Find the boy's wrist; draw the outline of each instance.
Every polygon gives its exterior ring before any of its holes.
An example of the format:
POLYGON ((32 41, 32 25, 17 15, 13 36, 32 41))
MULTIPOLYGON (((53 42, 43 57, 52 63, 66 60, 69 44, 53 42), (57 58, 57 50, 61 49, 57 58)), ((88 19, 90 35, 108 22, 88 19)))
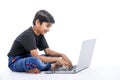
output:
POLYGON ((56 60, 56 62, 60 62, 60 61, 62 58, 61 57, 57 57, 56 60))

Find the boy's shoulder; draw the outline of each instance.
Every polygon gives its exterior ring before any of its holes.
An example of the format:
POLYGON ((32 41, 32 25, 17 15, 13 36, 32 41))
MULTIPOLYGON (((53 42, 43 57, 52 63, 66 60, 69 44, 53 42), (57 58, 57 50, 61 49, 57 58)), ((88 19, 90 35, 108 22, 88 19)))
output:
POLYGON ((29 28, 22 32, 16 39, 22 38, 24 37, 28 38, 26 37, 32 37, 33 36, 34 37, 35 36, 33 30, 32 32, 32 27, 29 27, 29 28))
POLYGON ((35 33, 33 31, 31 26, 30 28, 29 26, 29 28, 23 31, 20 35, 26 35, 30 34, 30 35, 35 33))
POLYGON ((33 33, 32 27, 30 27, 21 33, 24 33, 22 34, 27 33, 33 33))

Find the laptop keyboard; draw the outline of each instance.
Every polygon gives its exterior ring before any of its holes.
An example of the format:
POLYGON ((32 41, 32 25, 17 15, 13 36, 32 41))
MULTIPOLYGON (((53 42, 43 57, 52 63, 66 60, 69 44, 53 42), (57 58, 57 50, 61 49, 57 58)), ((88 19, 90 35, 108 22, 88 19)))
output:
POLYGON ((56 71, 71 71, 75 69, 76 69, 77 66, 72 66, 74 67, 70 69, 63 67, 61 67, 57 69, 54 70, 56 71))

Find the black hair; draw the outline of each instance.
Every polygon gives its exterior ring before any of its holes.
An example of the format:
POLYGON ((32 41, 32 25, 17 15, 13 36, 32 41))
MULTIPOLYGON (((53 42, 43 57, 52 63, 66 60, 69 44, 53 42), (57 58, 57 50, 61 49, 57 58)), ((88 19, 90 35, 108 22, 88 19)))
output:
POLYGON ((34 19, 33 20, 33 25, 35 25, 35 21, 38 19, 40 22, 41 25, 42 23, 45 22, 55 23, 55 21, 53 17, 48 11, 44 10, 39 10, 35 15, 34 19))

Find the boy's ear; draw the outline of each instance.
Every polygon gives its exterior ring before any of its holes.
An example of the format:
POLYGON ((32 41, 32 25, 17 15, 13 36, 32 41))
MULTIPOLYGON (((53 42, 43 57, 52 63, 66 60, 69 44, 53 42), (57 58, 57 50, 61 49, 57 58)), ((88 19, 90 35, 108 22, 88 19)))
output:
POLYGON ((35 21, 35 25, 38 26, 40 25, 40 21, 38 19, 35 21))

